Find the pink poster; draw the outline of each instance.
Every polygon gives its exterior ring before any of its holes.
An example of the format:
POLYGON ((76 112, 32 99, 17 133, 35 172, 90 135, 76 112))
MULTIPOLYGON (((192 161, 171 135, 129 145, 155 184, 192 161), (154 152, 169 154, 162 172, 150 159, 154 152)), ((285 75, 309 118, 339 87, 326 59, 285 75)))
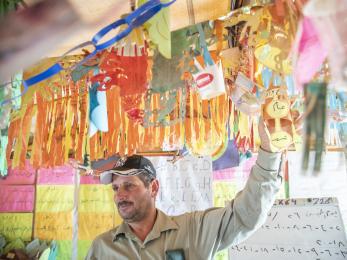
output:
POLYGON ((32 212, 34 207, 35 190, 34 185, 0 185, 0 212, 32 212))
POLYGON ((34 184, 35 180, 35 170, 30 164, 28 159, 26 163, 25 169, 20 169, 14 168, 16 169, 9 168, 8 171, 8 175, 4 178, 0 178, 0 185, 8 185, 27 184, 34 184))
POLYGON ((255 163, 257 158, 257 155, 253 155, 252 157, 242 162, 241 162, 240 166, 235 167, 221 170, 213 171, 213 180, 220 181, 224 181, 222 180, 228 181, 233 180, 233 179, 242 177, 243 178, 248 178, 249 175, 251 171, 251 169, 255 163))
POLYGON ((80 184, 100 184, 99 177, 97 176, 81 176, 80 179, 80 184))
POLYGON ((68 184, 73 184, 73 177, 76 170, 71 166, 58 166, 60 167, 48 168, 42 168, 38 170, 38 175, 37 184, 63 184, 61 185, 68 184))

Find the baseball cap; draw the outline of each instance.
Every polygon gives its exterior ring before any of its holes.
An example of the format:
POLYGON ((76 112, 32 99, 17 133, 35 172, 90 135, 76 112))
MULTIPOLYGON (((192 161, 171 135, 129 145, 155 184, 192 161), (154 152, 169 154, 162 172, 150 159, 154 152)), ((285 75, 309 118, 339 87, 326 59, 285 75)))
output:
POLYGON ((156 171, 153 165, 150 160, 142 156, 138 155, 134 155, 129 157, 125 160, 125 161, 123 165, 114 167, 114 168, 104 171, 100 176, 100 182, 103 184, 108 184, 112 182, 112 179, 113 175, 126 176, 131 176, 136 175, 140 173, 144 173, 153 178, 154 180, 156 177, 156 171))

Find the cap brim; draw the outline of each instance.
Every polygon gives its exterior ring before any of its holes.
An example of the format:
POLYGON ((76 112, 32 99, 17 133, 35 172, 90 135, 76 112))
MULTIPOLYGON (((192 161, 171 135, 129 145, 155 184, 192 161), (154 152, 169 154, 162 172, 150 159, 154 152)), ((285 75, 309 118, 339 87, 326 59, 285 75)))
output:
POLYGON ((112 181, 113 175, 124 176, 133 176, 138 174, 144 171, 145 170, 139 169, 131 169, 123 167, 118 167, 117 169, 113 169, 105 171, 100 175, 100 183, 103 184, 108 184, 112 183, 112 181))

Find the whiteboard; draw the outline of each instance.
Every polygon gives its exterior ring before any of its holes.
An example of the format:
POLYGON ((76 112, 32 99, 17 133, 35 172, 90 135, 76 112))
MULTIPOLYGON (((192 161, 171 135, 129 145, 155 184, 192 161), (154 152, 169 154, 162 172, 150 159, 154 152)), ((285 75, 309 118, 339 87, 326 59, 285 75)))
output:
MULTIPOLYGON (((302 164, 299 160, 304 156, 299 152, 288 152, 288 159, 289 167, 288 165, 289 183, 289 198, 330 197, 337 197, 342 218, 346 230, 347 226, 347 172, 346 161, 344 152, 329 152, 323 153, 322 158, 321 172, 319 174, 315 174, 310 171, 304 172, 301 170, 302 164)), ((316 154, 312 151, 310 154, 309 169, 313 169, 314 155, 316 154)))
POLYGON ((347 243, 345 230, 336 198, 312 198, 310 199, 290 199, 276 200, 275 204, 272 208, 264 225, 255 232, 251 237, 241 244, 233 246, 229 248, 229 259, 246 260, 262 259, 271 260, 331 260, 347 259, 347 243))
POLYGON ((155 167, 160 185, 158 195, 156 198, 156 207, 169 215, 177 215, 198 210, 204 210, 213 206, 212 187, 212 160, 210 156, 196 157, 188 155, 174 163, 168 161, 167 157, 149 157, 155 167))

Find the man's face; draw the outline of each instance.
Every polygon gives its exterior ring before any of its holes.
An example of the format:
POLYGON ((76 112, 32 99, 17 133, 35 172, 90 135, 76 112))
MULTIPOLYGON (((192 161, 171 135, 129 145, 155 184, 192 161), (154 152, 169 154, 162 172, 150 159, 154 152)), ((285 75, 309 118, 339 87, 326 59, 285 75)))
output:
POLYGON ((112 185, 113 189, 115 193, 114 198, 119 213, 123 220, 128 223, 140 221, 145 218, 150 211, 154 207, 154 202, 155 196, 157 192, 153 186, 153 182, 157 182, 156 180, 152 181, 146 189, 144 184, 139 177, 135 176, 118 176, 114 175, 112 185))

